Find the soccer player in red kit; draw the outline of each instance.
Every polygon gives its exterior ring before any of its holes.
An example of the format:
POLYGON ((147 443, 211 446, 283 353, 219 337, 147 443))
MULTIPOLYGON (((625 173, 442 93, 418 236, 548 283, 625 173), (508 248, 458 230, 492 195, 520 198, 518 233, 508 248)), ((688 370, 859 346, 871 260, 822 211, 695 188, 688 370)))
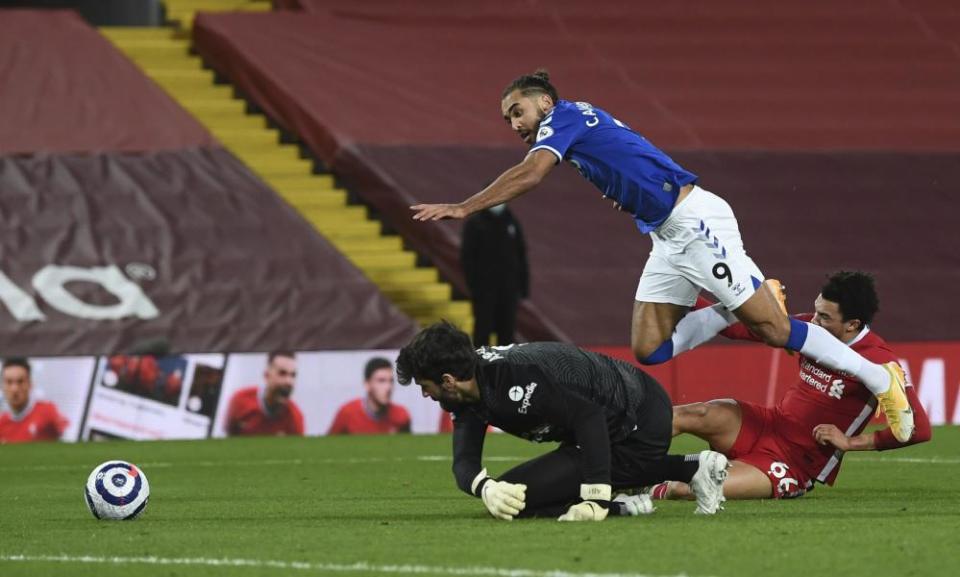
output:
POLYGON ((387 358, 375 357, 368 361, 364 370, 364 385, 367 397, 356 399, 345 404, 339 409, 327 434, 377 434, 408 433, 411 429, 411 420, 408 411, 402 406, 392 403, 391 399, 395 381, 392 363, 387 358))
MULTIPOLYGON (((907 442, 898 441, 889 428, 866 434, 862 433, 877 408, 876 398, 862 383, 848 375, 833 371, 800 354, 798 381, 790 387, 777 405, 771 408, 732 399, 723 399, 674 407, 674 434, 689 433, 706 440, 714 450, 724 453, 733 463, 724 485, 724 494, 727 499, 776 498, 797 497, 812 489, 815 482, 832 485, 838 474, 845 451, 887 450, 928 441, 931 436, 930 423, 913 386, 908 383, 906 391, 914 415, 915 431, 907 442)), ((814 304, 815 313, 795 316, 821 327, 871 361, 877 363, 897 362, 897 357, 882 338, 868 327, 879 307, 873 277, 861 272, 838 272, 829 277, 814 304)), ((658 484, 652 491, 654 498, 687 498, 690 489, 683 483, 658 484)), ((725 336, 736 339, 757 340, 742 324, 737 323, 722 331, 725 336)), ((711 335, 704 333, 702 343, 711 335)))
POLYGON ((9 358, 3 364, 2 371, 3 393, 9 412, 0 413, 0 443, 10 443, 59 440, 68 423, 53 403, 33 399, 30 393, 32 388, 31 367, 28 361, 22 358, 9 358))
POLYGON ((226 428, 228 435, 296 435, 300 436, 304 434, 304 424, 302 412, 290 397, 293 391, 297 370, 296 360, 293 353, 288 351, 273 351, 268 356, 268 362, 264 375, 264 385, 247 387, 236 392, 229 404, 226 428))

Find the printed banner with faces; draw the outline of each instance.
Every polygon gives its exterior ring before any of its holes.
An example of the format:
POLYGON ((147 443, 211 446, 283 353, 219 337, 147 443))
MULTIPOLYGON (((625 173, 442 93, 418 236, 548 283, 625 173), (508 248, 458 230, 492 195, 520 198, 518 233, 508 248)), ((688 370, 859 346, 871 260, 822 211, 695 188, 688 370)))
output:
POLYGON ((18 362, 8 358, 3 370, 3 398, 0 402, 0 443, 50 440, 75 441, 119 439, 146 440, 169 439, 198 439, 236 435, 297 435, 433 433, 450 430, 449 418, 434 401, 422 397, 419 387, 397 385, 393 366, 398 350, 360 351, 225 354, 143 355, 120 355, 97 357, 29 358, 18 362))

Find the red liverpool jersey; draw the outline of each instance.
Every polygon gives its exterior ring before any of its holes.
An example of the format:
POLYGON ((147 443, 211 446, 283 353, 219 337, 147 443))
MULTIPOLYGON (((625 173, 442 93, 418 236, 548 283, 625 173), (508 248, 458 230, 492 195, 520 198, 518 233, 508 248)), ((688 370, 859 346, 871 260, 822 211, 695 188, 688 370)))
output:
MULTIPOLYGON (((829 445, 818 445, 815 441, 812 432, 815 426, 826 423, 833 424, 848 436, 859 435, 869 422, 876 409, 877 402, 873 394, 856 378, 818 364, 803 355, 799 355, 799 381, 788 389, 776 408, 779 417, 776 422, 776 430, 785 440, 801 449, 799 465, 814 479, 822 483, 832 484, 839 470, 842 453, 829 445)), ((884 340, 866 327, 848 346, 871 362, 882 364, 898 360, 884 340)))
MULTIPOLYGON (((814 441, 813 428, 820 424, 833 424, 848 436, 860 435, 876 410, 877 402, 873 394, 856 378, 818 364, 803 355, 799 355, 799 381, 788 389, 776 407, 775 431, 797 463, 811 479, 832 485, 839 471, 843 453, 829 445, 819 445, 814 441)), ((879 450, 901 447, 928 440, 931 434, 929 420, 913 386, 908 383, 907 395, 914 413, 915 433, 907 443, 898 443, 888 428, 873 435, 875 444, 879 450)), ((867 326, 848 345, 867 360, 879 364, 898 360, 885 341, 867 326)), ((727 338, 757 340, 743 324, 737 323, 722 332, 727 338)), ((812 314, 795 315, 799 320, 810 321, 812 314)))
POLYGON ((404 407, 394 404, 390 404, 382 415, 373 415, 366 410, 363 398, 348 402, 339 409, 327 434, 386 434, 410 432, 411 424, 410 415, 404 407))
POLYGON ((276 415, 271 415, 266 412, 262 397, 262 388, 258 386, 251 386, 237 391, 230 402, 227 416, 226 431, 229 435, 304 435, 303 415, 294 401, 289 400, 286 409, 276 415))
POLYGON ((0 443, 11 443, 41 441, 54 441, 59 440, 68 423, 53 403, 46 401, 36 401, 29 404, 20 414, 15 416, 7 411, 0 416, 0 443))

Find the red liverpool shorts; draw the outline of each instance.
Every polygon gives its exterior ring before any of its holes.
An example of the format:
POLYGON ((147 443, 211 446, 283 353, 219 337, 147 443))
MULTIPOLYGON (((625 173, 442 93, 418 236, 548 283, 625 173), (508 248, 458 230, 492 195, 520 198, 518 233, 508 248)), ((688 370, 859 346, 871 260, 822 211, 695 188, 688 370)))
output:
POLYGON ((800 497, 814 487, 810 477, 804 473, 799 465, 800 459, 790 451, 789 444, 782 440, 774 427, 775 410, 748 402, 737 401, 741 409, 742 421, 739 434, 734 444, 726 454, 729 459, 742 461, 758 469, 767 475, 771 482, 774 498, 780 499, 800 497))

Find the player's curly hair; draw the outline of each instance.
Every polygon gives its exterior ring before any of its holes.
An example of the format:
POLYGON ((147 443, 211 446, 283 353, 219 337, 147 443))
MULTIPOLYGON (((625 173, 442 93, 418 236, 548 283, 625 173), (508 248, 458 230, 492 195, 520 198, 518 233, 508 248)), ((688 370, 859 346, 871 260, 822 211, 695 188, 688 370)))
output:
POLYGON ((824 299, 837 303, 844 321, 855 320, 860 320, 863 325, 870 324, 879 309, 879 301, 873 276, 867 273, 859 271, 839 271, 829 276, 827 282, 820 291, 824 299))
POLYGON ((520 76, 511 82, 505 89, 502 95, 503 99, 515 90, 520 90, 523 96, 529 96, 536 93, 541 93, 550 96, 554 103, 558 103, 559 99, 556 88, 550 83, 549 74, 546 69, 540 68, 533 73, 520 76))
POLYGON ((413 380, 427 379, 435 383, 441 383, 443 374, 448 373, 452 375, 458 380, 468 380, 474 377, 478 361, 478 357, 468 335, 447 321, 443 320, 424 329, 417 334, 408 345, 401 349, 396 364, 397 380, 402 385, 409 385, 413 380))

